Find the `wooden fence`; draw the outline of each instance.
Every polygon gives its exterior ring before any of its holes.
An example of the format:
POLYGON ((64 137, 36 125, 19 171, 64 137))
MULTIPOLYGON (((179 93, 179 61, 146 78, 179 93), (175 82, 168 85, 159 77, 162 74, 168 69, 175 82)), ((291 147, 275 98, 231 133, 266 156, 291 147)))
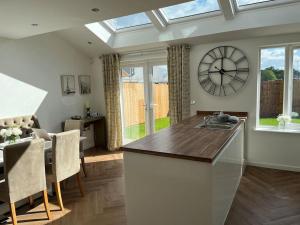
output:
MULTIPOLYGON (((123 103, 124 107, 125 127, 129 126, 144 123, 145 121, 145 107, 144 84, 142 83, 125 82, 123 85, 123 103)), ((155 119, 167 117, 169 109, 169 104, 168 83, 159 83, 157 84, 153 84, 153 95, 154 111, 155 119)))
MULTIPOLYGON (((260 107, 260 116, 263 117, 276 117, 280 114, 282 113, 283 105, 284 84, 284 80, 276 80, 272 81, 262 81, 261 86, 260 107)), ((300 113, 300 80, 294 80, 293 83, 293 107, 292 111, 300 113)))

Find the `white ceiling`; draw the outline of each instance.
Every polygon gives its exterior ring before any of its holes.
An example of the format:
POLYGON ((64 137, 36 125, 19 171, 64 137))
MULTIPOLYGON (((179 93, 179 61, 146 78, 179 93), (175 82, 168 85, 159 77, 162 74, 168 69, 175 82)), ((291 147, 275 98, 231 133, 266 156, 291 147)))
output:
POLYGON ((300 32, 300 18, 298 14, 300 7, 298 3, 241 12, 226 14, 226 11, 229 12, 225 3, 229 3, 232 0, 219 0, 222 9, 225 15, 223 15, 169 25, 166 30, 160 31, 152 27, 145 29, 121 33, 114 36, 112 43, 108 44, 103 42, 85 27, 84 24, 150 10, 187 1, 188 0, 21 0, 0 0, 0 38, 23 38, 54 31, 59 36, 87 55, 91 57, 116 51, 120 53, 142 49, 151 48, 158 48, 169 44, 182 42, 194 44, 204 43, 216 41, 222 41, 279 34, 283 34, 300 32), (101 9, 98 13, 91 11, 92 7, 101 9), (40 26, 34 27, 30 25, 37 22, 40 26), (87 43, 92 41, 92 45, 87 43))
POLYGON ((14 38, 22 38, 44 33, 55 31, 78 26, 93 22, 131 14, 137 12, 145 11, 187 1, 185 0, 0 0, 0 37, 16 39, 14 38), (98 8, 101 10, 97 13, 91 11, 92 8, 98 8), (39 26, 35 27, 30 24, 39 24, 39 26))
MULTIPOLYGON (((166 30, 161 31, 152 27, 134 30, 127 32, 123 32, 115 34, 111 43, 104 43, 86 28, 80 27, 57 32, 61 36, 83 52, 92 57, 115 51, 120 53, 140 50, 143 49, 155 49, 160 47, 164 47, 172 43, 183 43, 198 44, 212 42, 220 42, 224 41, 266 36, 280 34, 296 33, 300 31, 300 18, 298 15, 300 8, 300 3, 289 4, 234 13, 236 14, 231 18, 227 19, 222 15, 211 17, 198 19, 169 25, 166 30), (88 45, 90 40, 94 44, 88 45)), ((219 0, 224 2, 230 0, 219 0)))
POLYGON ((101 54, 105 54, 114 52, 114 50, 108 45, 102 41, 95 35, 91 32, 84 26, 79 26, 81 27, 70 28, 70 29, 54 32, 65 40, 69 42, 76 48, 87 55, 92 57, 97 56, 101 54), (91 44, 87 43, 91 41, 91 44))

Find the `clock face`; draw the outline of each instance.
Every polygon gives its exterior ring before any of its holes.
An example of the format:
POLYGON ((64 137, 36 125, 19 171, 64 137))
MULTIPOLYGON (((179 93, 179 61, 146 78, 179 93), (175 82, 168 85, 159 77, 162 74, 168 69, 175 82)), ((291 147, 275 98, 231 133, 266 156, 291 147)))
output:
POLYGON ((198 72, 198 77, 200 84, 205 91, 212 95, 217 96, 227 96, 232 95, 238 92, 245 84, 247 80, 249 73, 249 66, 248 61, 246 57, 241 50, 234 47, 228 46, 222 46, 213 49, 206 53, 202 59, 199 65, 198 72))

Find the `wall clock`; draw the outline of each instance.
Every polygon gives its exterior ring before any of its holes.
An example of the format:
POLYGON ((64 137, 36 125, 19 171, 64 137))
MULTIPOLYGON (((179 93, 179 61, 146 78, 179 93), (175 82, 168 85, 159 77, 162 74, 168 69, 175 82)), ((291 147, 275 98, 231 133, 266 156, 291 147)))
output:
POLYGON ((249 73, 249 64, 247 58, 242 51, 237 48, 230 46, 221 46, 213 49, 206 53, 200 62, 198 69, 198 77, 200 84, 205 91, 212 95, 217 96, 227 96, 232 95, 238 92, 245 84, 247 80, 249 73))

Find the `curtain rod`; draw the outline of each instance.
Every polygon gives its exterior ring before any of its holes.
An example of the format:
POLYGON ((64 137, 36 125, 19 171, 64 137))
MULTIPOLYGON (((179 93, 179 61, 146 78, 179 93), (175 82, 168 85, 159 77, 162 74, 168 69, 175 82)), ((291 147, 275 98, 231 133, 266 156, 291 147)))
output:
POLYGON ((166 52, 167 50, 167 48, 158 48, 156 49, 149 49, 139 50, 128 52, 121 53, 121 54, 119 55, 124 56, 138 55, 149 54, 153 53, 166 52))
MULTIPOLYGON (((163 52, 163 51, 167 52, 167 48, 171 46, 167 46, 163 48, 148 49, 144 49, 140 50, 130 51, 122 53, 118 53, 121 55, 119 56, 124 56, 137 55, 151 53, 163 52)), ((187 44, 185 46, 187 49, 191 49, 191 46, 188 44, 187 44)), ((102 56, 99 56, 99 59, 102 59, 102 56)))

